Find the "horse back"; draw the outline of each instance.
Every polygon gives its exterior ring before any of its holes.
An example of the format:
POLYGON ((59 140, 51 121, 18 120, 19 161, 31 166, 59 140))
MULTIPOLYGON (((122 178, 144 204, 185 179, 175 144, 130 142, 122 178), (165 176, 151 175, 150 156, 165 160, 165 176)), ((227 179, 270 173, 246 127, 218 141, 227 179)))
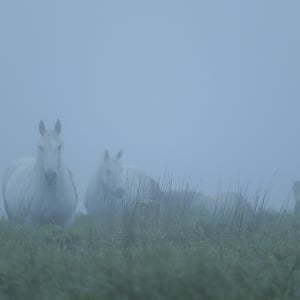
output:
POLYGON ((125 185, 128 187, 126 188, 133 191, 136 193, 140 193, 142 197, 146 197, 153 200, 159 198, 160 190, 159 184, 150 176, 145 172, 142 170, 132 166, 125 166, 123 172, 125 185))

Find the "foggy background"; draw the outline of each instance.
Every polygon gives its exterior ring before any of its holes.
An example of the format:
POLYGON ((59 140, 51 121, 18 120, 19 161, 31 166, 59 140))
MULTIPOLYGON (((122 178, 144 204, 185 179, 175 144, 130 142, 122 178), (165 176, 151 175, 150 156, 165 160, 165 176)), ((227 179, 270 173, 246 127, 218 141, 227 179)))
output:
POLYGON ((300 1, 248 1, 79 1, 0 1, 0 131, 1 137, 0 172, 15 158, 34 155, 36 151, 39 119, 44 119, 47 126, 53 126, 56 119, 61 118, 64 144, 64 159, 73 171, 81 199, 90 177, 100 160, 106 148, 115 153, 122 148, 124 152, 123 161, 140 167, 156 178, 168 172, 173 174, 175 182, 189 181, 207 194, 215 194, 219 190, 226 190, 230 182, 233 189, 239 184, 247 184, 253 191, 258 187, 270 189, 272 206, 279 208, 286 198, 291 198, 291 187, 293 180, 300 179, 300 139, 299 128, 300 90, 299 86, 300 72, 300 1))

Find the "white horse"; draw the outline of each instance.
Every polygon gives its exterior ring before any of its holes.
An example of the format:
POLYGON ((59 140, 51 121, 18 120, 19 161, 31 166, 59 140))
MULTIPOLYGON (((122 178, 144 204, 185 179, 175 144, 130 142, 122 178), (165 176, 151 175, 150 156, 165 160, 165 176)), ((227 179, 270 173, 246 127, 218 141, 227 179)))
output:
POLYGON ((24 223, 38 225, 47 224, 68 225, 73 224, 78 197, 72 174, 64 165, 61 157, 62 153, 62 141, 60 137, 61 128, 61 124, 58 119, 54 129, 46 129, 43 121, 40 121, 39 128, 40 137, 37 150, 36 158, 30 159, 24 159, 15 161, 5 172, 2 184, 2 191, 5 210, 9 220, 18 223, 24 223))
POLYGON ((100 213, 104 203, 110 203, 120 201, 130 204, 134 204, 137 202, 142 201, 157 200, 160 189, 156 181, 144 172, 136 168, 128 166, 124 166, 121 162, 122 152, 120 151, 115 157, 111 157, 108 151, 106 149, 102 160, 94 175, 90 181, 87 188, 84 204, 88 214, 93 215, 97 215, 100 213))

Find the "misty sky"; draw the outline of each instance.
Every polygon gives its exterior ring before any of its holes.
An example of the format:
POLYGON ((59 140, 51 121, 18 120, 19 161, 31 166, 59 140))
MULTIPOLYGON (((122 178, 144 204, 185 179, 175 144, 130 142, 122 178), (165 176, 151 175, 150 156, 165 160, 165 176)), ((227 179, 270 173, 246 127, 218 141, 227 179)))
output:
POLYGON ((106 148, 114 153, 123 148, 125 162, 139 166, 157 178, 167 171, 172 173, 176 182, 189 180, 206 193, 216 193, 218 189, 225 189, 230 181, 234 188, 239 183, 254 188, 261 187, 270 189, 273 203, 279 206, 291 193, 292 180, 300 179, 300 58, 300 2, 268 0, 234 1, 95 1, 58 0, 54 1, 0 1, 0 124, 1 142, 0 173, 15 158, 35 155, 39 120, 43 118, 48 126, 53 126, 57 117, 61 119, 65 146, 64 158, 74 173, 79 191, 82 197, 88 180, 106 148))

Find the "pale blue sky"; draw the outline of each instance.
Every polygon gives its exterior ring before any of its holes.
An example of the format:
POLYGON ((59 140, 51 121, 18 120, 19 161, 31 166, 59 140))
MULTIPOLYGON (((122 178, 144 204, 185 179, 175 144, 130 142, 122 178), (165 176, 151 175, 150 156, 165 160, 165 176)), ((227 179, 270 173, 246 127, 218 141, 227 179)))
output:
POLYGON ((254 188, 259 185, 267 187, 274 174, 278 170, 271 189, 273 202, 279 205, 290 192, 292 181, 300 177, 300 84, 300 1, 257 0, 247 1, 75 1, 52 1, 0 1, 0 133, 2 137, 0 165, 2 171, 13 158, 35 154, 38 120, 43 119, 52 126, 58 116, 62 121, 65 144, 65 158, 73 171, 82 197, 88 179, 106 147, 115 152, 121 147, 124 151, 124 161, 140 166, 154 176, 159 176, 167 170, 171 171, 177 181, 188 179, 207 193, 217 192, 220 177, 225 187, 230 179, 234 185, 240 182, 254 188))

